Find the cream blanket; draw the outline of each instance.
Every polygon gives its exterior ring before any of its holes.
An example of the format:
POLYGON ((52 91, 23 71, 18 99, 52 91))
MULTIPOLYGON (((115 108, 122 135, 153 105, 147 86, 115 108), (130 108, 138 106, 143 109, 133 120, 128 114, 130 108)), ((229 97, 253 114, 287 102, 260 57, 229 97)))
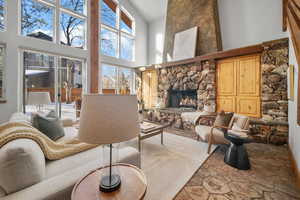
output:
POLYGON ((30 139, 34 141, 39 145, 43 152, 46 158, 50 160, 57 160, 92 148, 96 147, 98 145, 93 145, 80 142, 76 137, 75 139, 61 143, 54 142, 45 135, 36 129, 29 125, 25 123, 15 122, 8 122, 10 123, 0 124, 0 148, 9 142, 18 139, 30 139))

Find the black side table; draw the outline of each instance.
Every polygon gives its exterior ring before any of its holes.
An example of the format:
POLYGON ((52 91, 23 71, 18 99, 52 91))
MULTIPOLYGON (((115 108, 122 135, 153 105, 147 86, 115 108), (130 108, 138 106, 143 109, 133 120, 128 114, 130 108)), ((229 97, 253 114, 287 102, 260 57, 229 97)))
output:
POLYGON ((230 141, 230 145, 225 154, 224 161, 227 164, 235 168, 242 170, 246 170, 250 169, 250 164, 248 156, 248 154, 244 145, 245 143, 249 143, 251 141, 246 138, 243 138, 233 134, 230 134, 230 132, 225 134, 225 138, 230 141))

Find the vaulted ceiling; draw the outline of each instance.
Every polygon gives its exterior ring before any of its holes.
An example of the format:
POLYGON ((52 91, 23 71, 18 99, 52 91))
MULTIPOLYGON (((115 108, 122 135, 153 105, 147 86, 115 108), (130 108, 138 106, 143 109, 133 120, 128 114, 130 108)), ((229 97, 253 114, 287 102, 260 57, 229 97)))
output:
POLYGON ((146 20, 149 22, 159 18, 163 16, 165 16, 167 8, 168 0, 129 0, 134 7, 139 10, 140 13, 144 16, 145 20, 146 20))

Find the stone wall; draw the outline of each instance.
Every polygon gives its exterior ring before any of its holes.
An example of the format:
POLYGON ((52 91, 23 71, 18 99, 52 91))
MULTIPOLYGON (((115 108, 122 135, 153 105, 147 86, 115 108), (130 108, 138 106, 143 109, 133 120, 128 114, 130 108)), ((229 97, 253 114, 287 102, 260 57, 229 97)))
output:
POLYGON ((266 143, 279 144, 283 144, 287 143, 288 133, 288 113, 287 84, 288 55, 288 39, 284 39, 265 43, 263 43, 264 50, 261 57, 262 85, 261 89, 262 111, 262 119, 254 121, 251 127, 251 132, 258 142, 259 141, 266 143))
POLYGON ((166 58, 172 57, 173 53, 174 39, 176 33, 183 31, 196 26, 199 27, 198 32, 197 44, 196 49, 196 56, 197 56, 222 50, 222 46, 220 28, 219 22, 217 0, 169 0, 166 20, 166 24, 165 37, 163 59, 164 62, 171 61, 166 58))
MULTIPOLYGON (((279 145, 288 143, 288 112, 287 89, 288 48, 288 40, 283 39, 262 44, 264 48, 261 58, 261 101, 262 119, 251 119, 249 136, 253 138, 256 142, 276 144, 279 145)), ((172 127, 187 130, 194 130, 194 125, 190 123, 181 121, 181 112, 175 111, 165 110, 168 103, 168 90, 172 89, 181 90, 196 89, 198 100, 198 110, 202 110, 204 104, 216 105, 216 61, 206 61, 206 62, 183 65, 159 69, 158 96, 161 103, 159 109, 145 112, 145 118, 160 123, 170 123, 172 127)), ((200 124, 211 124, 212 120, 205 120, 200 124)))
POLYGON ((168 106, 169 98, 169 91, 170 89, 183 91, 186 90, 197 90, 197 98, 198 110, 202 110, 204 104, 215 104, 216 95, 215 70, 216 65, 214 61, 208 61, 203 63, 196 63, 188 65, 184 65, 166 68, 159 70, 158 75, 158 100, 160 103, 160 108, 165 108, 168 106))

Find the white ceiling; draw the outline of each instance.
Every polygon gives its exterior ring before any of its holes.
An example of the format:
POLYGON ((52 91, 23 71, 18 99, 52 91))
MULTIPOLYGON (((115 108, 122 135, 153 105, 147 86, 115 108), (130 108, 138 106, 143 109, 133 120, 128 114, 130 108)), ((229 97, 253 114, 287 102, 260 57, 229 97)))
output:
POLYGON ((140 13, 144 16, 145 20, 146 20, 149 22, 164 16, 166 15, 167 7, 168 0, 129 0, 134 7, 139 10, 140 13))

